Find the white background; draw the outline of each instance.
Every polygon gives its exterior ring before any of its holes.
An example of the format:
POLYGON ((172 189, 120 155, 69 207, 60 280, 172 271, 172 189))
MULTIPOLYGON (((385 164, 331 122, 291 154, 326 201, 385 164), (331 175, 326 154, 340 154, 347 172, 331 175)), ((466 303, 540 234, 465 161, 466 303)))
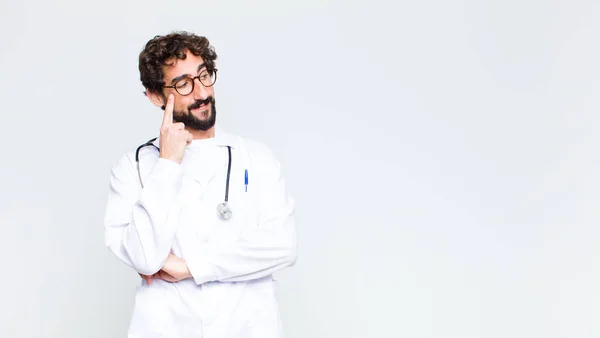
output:
POLYGON ((219 79, 215 88, 220 125, 228 131, 265 141, 279 157, 296 203, 301 255, 295 267, 279 274, 278 291, 287 338, 373 337, 500 338, 598 337, 600 309, 600 160, 597 153, 600 142, 600 3, 596 1, 492 0, 362 1, 82 1, 1 1, 0 10, 1 167, 0 172, 0 337, 94 338, 125 337, 139 277, 116 259, 103 244, 103 219, 110 167, 122 153, 155 136, 162 114, 142 94, 136 57, 150 37, 179 29, 208 36, 218 52, 219 79))

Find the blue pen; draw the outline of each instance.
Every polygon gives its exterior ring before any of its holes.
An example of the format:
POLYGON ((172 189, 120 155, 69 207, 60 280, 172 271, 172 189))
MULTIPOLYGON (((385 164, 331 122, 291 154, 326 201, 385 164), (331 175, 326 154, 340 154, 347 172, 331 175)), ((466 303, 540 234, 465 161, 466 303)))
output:
POLYGON ((248 179, 248 171, 249 170, 245 169, 245 190, 247 193, 248 179))

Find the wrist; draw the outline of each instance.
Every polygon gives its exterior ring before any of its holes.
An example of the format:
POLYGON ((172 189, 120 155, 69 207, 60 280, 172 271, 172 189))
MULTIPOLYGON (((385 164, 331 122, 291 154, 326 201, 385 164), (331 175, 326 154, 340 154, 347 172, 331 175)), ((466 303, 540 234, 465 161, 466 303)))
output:
POLYGON ((185 264, 185 268, 184 279, 186 279, 193 278, 193 277, 190 270, 189 269, 187 265, 188 264, 185 264))
POLYGON ((174 162, 175 163, 180 165, 182 161, 181 159, 173 157, 174 156, 163 155, 165 154, 161 154, 158 156, 162 159, 174 162))
POLYGON ((187 264, 183 259, 172 254, 170 254, 164 266, 165 271, 172 274, 174 276, 179 280, 183 280, 185 279, 192 278, 192 275, 187 264))

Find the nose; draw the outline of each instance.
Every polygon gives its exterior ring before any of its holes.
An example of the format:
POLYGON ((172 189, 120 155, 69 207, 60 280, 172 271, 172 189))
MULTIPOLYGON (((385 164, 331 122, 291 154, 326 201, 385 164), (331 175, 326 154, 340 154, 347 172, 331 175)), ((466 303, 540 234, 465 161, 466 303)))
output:
POLYGON ((193 93, 195 101, 196 100, 204 100, 208 97, 210 96, 209 90, 201 83, 199 78, 195 78, 194 81, 194 89, 193 93))

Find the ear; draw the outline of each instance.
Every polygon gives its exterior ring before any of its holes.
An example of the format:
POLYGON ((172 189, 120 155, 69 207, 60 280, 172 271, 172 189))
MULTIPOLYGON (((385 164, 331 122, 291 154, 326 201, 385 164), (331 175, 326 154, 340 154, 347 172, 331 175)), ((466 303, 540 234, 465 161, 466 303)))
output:
POLYGON ((155 105, 159 107, 164 110, 166 100, 162 94, 160 93, 156 93, 146 90, 146 95, 151 102, 155 105))

